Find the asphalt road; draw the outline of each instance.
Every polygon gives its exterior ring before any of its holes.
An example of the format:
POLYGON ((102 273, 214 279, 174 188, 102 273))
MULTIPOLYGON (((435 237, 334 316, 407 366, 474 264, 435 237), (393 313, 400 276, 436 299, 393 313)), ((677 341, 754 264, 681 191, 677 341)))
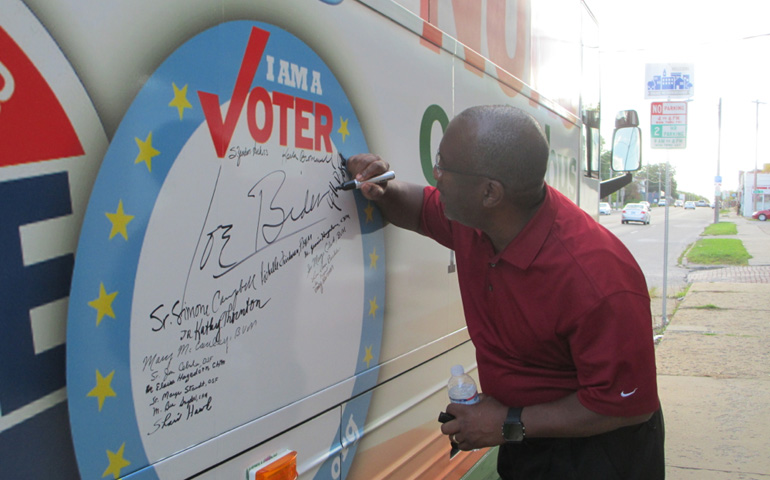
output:
MULTIPOLYGON (((643 270, 649 288, 663 288, 665 207, 653 207, 651 225, 644 225, 640 223, 621 224, 621 212, 614 209, 611 215, 600 215, 600 222, 621 240, 632 253, 643 270)), ((677 266, 678 259, 688 246, 697 240, 705 227, 714 221, 714 210, 707 207, 698 207, 694 210, 685 210, 681 207, 669 207, 668 279, 667 284, 669 292, 680 290, 685 285, 688 269, 677 266)))

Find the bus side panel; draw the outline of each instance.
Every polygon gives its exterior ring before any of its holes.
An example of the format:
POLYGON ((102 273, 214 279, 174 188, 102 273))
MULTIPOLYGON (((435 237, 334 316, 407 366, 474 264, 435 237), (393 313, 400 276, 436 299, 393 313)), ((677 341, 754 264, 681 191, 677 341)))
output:
POLYGON ((65 366, 66 317, 70 282, 79 232, 91 188, 107 145, 107 138, 94 108, 80 80, 55 41, 25 4, 16 0, 1 0, 0 5, 0 249, 0 323, 3 333, 0 339, 0 461, 3 478, 31 478, 57 476, 76 478, 77 474, 67 409, 65 366))
MULTIPOLYGON (((537 0, 466 2, 447 0, 283 0, 223 0, 204 2, 143 0, 87 3, 75 0, 0 0, 0 7, 28 5, 64 53, 42 55, 39 66, 50 77, 71 76, 78 88, 55 92, 67 109, 69 100, 80 105, 70 114, 77 132, 94 138, 85 155, 24 166, 2 166, 0 157, 0 199, 11 183, 53 173, 68 195, 52 196, 61 190, 47 190, 35 200, 56 202, 56 209, 73 210, 68 219, 33 225, 13 225, 11 240, 23 242, 1 265, 5 271, 9 259, 22 270, 60 255, 73 257, 78 231, 99 162, 138 93, 167 57, 196 34, 237 19, 273 24, 300 39, 321 58, 337 78, 357 116, 368 149, 385 157, 400 179, 422 184, 432 183, 432 162, 448 120, 468 106, 483 104, 512 104, 532 113, 544 127, 552 145, 546 181, 577 202, 596 203, 594 181, 580 175, 580 126, 574 68, 552 70, 570 56, 549 55, 563 44, 574 50, 574 25, 561 30, 548 13, 560 5, 573 12, 580 0, 537 0)), ((474 368, 475 354, 465 326, 452 252, 417 234, 384 226, 386 275, 383 331, 377 359, 346 379, 224 432, 211 421, 212 439, 189 445, 123 478, 243 478, 248 467, 282 449, 297 450, 301 478, 458 478, 483 452, 460 455, 449 461, 449 446, 435 419, 447 403, 445 384, 452 364, 474 368), (375 388, 362 392, 354 389, 352 383, 365 376, 375 388), (317 432, 338 432, 333 441, 317 432)), ((20 458, 9 473, 20 477, 49 476, 53 467, 75 469, 65 421, 66 393, 62 378, 58 385, 13 408, 4 398, 0 403, 0 458, 20 458), (36 436, 22 456, 12 453, 20 437, 36 436), (35 450, 50 438, 66 447, 35 450), (55 433, 41 425, 56 417, 55 433), (35 462, 35 453, 45 452, 45 462, 35 462)), ((27 356, 64 349, 63 326, 66 321, 66 294, 51 307, 34 305, 22 321, 38 325, 34 350, 21 352, 27 356)), ((109 470, 120 444, 104 447, 98 459, 109 470)), ((20 341, 0 351, 3 359, 17 360, 20 341)), ((233 408, 249 409, 251 399, 230 394, 233 408)), ((95 406, 97 399, 88 393, 94 382, 92 369, 88 389, 68 394, 86 396, 95 406)), ((0 387, 3 395, 20 385, 6 381, 0 387)), ((243 381, 250 382, 248 364, 241 364, 243 381)), ((68 290, 71 269, 57 287, 68 290)), ((38 389, 51 378, 30 380, 38 389)), ((18 296, 38 295, 37 287, 18 296)), ((11 212, 1 201, 3 219, 11 212)), ((58 471, 74 479, 74 471, 58 471)))
MULTIPOLYGON (((375 389, 363 434, 358 442, 356 458, 346 479, 355 480, 396 480, 426 478, 458 478, 485 453, 486 449, 475 452, 463 452, 450 459, 450 445, 447 437, 441 434, 438 421, 439 412, 444 411, 448 402, 446 385, 448 368, 465 358, 472 358, 474 354, 473 346, 468 342, 407 372, 375 389)), ((464 364, 471 377, 476 377, 475 364, 464 364)))
MULTIPOLYGON (((453 57, 445 51, 436 51, 421 44, 419 37, 405 27, 390 21, 381 21, 373 11, 349 25, 350 35, 358 40, 349 43, 349 58, 362 60, 351 63, 359 67, 351 75, 357 79, 350 89, 355 104, 363 106, 358 112, 371 150, 389 162, 398 179, 423 184, 432 179, 432 162, 443 131, 441 122, 433 118, 432 112, 440 110, 451 118, 453 57), (387 48, 383 48, 382 39, 387 39, 387 48), (426 157, 422 156, 421 148, 428 152, 426 157)), ((450 273, 451 254, 448 250, 415 233, 387 226, 385 230, 388 261, 385 310, 387 318, 384 327, 380 362, 384 363, 421 348, 464 327, 456 276, 450 273)), ((399 365, 406 368, 428 358, 421 355, 409 365, 399 365)))
MULTIPOLYGON (((284 451, 297 451, 297 470, 302 480, 317 478, 340 478, 342 456, 340 444, 336 444, 332 448, 314 432, 339 428, 341 409, 338 407, 308 421, 254 448, 194 477, 201 480, 242 479, 250 468, 269 456, 284 451), (325 465, 329 465, 328 471, 319 472, 325 465)), ((182 478, 181 472, 175 473, 174 469, 178 467, 161 462, 155 466, 162 478, 182 478)))

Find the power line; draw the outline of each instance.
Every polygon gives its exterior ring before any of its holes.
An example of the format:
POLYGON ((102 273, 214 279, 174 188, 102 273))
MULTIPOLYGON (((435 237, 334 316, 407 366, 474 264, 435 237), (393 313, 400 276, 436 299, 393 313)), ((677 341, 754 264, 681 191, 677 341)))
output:
MULTIPOLYGON (((715 45, 724 47, 725 43, 739 42, 770 37, 770 32, 767 33, 764 33, 729 39, 719 39, 699 42, 697 43, 688 43, 683 47, 690 48, 706 47, 715 45)), ((599 53, 625 53, 634 52, 638 53, 654 51, 664 49, 670 51, 671 47, 670 43, 651 46, 621 48, 617 49, 603 48, 600 45, 599 53)))

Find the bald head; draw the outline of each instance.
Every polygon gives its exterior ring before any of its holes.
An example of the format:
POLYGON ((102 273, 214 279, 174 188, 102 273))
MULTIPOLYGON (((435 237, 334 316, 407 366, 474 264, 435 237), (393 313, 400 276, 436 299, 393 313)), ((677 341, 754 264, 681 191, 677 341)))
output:
POLYGON ((532 206, 541 200, 549 153, 548 142, 540 126, 532 116, 517 108, 505 105, 498 106, 479 106, 468 108, 458 115, 455 119, 468 135, 470 144, 466 150, 470 153, 468 161, 480 171, 501 182, 505 188, 505 197, 517 206, 526 207, 532 206))

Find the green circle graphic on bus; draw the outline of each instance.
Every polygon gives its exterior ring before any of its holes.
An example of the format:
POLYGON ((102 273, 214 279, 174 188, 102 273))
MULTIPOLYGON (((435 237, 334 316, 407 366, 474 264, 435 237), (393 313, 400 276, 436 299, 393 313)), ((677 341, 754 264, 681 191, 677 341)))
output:
MULTIPOLYGON (((258 22, 239 21, 221 24, 185 42, 151 74, 124 117, 110 145, 92 193, 81 234, 69 303, 67 366, 68 399, 78 465, 84 478, 119 477, 141 470, 152 478, 165 478, 155 463, 304 400, 331 386, 343 386, 345 399, 371 388, 377 376, 364 373, 378 365, 384 300, 384 242, 378 210, 359 194, 336 189, 347 177, 343 156, 368 150, 354 111, 333 73, 306 44, 282 29, 258 22)), ((344 420, 363 426, 366 410, 343 412, 344 420)), ((339 447, 339 430, 327 432, 331 452, 339 447)))

